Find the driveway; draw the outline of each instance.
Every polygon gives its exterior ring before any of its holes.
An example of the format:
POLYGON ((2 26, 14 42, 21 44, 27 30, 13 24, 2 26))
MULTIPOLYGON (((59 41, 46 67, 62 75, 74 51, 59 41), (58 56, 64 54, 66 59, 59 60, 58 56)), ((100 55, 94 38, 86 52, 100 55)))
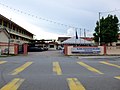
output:
POLYGON ((8 57, 0 58, 0 86, 1 90, 120 90, 120 84, 119 86, 120 80, 120 58, 118 57, 97 58, 97 57, 90 58, 85 57, 83 58, 71 56, 64 56, 62 52, 60 51, 47 51, 43 52, 32 52, 30 53, 26 56, 22 56, 8 57))

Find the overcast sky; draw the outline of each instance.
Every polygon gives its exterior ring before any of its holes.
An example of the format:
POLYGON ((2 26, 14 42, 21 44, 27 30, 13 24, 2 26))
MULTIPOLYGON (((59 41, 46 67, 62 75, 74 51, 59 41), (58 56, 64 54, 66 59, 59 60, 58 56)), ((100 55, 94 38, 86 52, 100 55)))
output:
MULTIPOLYGON (((0 14, 1 14, 8 18, 11 18, 11 20, 23 27, 32 33, 36 35, 35 38, 40 39, 55 39, 59 36, 74 36, 75 34, 75 30, 71 27, 76 27, 78 32, 78 36, 80 33, 80 27, 81 29, 81 36, 85 36, 83 35, 84 31, 85 28, 86 32, 87 37, 88 36, 92 36, 96 23, 96 22, 98 19, 98 12, 106 12, 120 9, 120 0, 0 0, 0 14), (19 10, 23 12, 16 11, 19 10), (9 8, 11 7, 12 9, 9 8)), ((118 17, 119 19, 120 15, 120 11, 115 11, 117 12, 107 13, 101 13, 101 17, 104 16, 104 17, 108 15, 109 14, 116 14, 118 17)))

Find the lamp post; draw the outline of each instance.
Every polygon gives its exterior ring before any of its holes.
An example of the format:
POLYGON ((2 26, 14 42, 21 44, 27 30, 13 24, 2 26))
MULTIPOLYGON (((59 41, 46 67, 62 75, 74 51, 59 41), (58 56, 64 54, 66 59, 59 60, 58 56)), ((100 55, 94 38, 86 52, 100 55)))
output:
POLYGON ((101 44, 101 37, 100 39, 101 34, 100 25, 101 27, 100 22, 100 18, 101 12, 99 12, 99 47, 101 44))

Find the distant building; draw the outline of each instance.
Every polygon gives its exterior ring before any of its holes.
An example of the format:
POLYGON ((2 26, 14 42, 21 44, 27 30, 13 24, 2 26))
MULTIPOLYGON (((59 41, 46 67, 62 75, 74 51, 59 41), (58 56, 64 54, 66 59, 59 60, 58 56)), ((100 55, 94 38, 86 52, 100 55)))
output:
POLYGON ((49 42, 48 45, 48 50, 56 50, 58 47, 58 43, 56 42, 49 42))
POLYGON ((57 40, 59 43, 60 44, 64 41, 72 37, 58 37, 58 40, 57 40))
POLYGON ((95 43, 90 40, 86 40, 89 38, 82 39, 84 38, 80 38, 76 39, 76 37, 72 37, 62 42, 63 45, 70 45, 77 46, 75 45, 80 46, 93 46, 94 44, 95 43))
POLYGON ((37 52, 41 51, 52 50, 56 50, 58 48, 58 44, 59 43, 55 42, 56 41, 51 39, 47 40, 41 39, 43 40, 32 40, 30 44, 29 42, 29 49, 30 53, 32 51, 37 51, 37 52))
MULTIPOLYGON (((70 37, 58 37, 58 40, 59 44, 62 44, 62 42, 67 41, 65 40, 72 38, 70 37)), ((77 39, 81 40, 80 39, 84 40, 83 39, 87 41, 93 42, 94 43, 93 37, 80 37, 77 39)))

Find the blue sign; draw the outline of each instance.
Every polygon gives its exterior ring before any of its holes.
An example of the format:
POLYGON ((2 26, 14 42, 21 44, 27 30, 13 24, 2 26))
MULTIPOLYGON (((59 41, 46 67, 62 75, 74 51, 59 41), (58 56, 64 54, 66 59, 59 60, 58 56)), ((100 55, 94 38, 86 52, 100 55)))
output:
POLYGON ((74 47, 73 49, 72 47, 72 51, 71 49, 72 53, 74 53, 87 54, 99 54, 101 52, 100 48, 96 47, 74 47))

